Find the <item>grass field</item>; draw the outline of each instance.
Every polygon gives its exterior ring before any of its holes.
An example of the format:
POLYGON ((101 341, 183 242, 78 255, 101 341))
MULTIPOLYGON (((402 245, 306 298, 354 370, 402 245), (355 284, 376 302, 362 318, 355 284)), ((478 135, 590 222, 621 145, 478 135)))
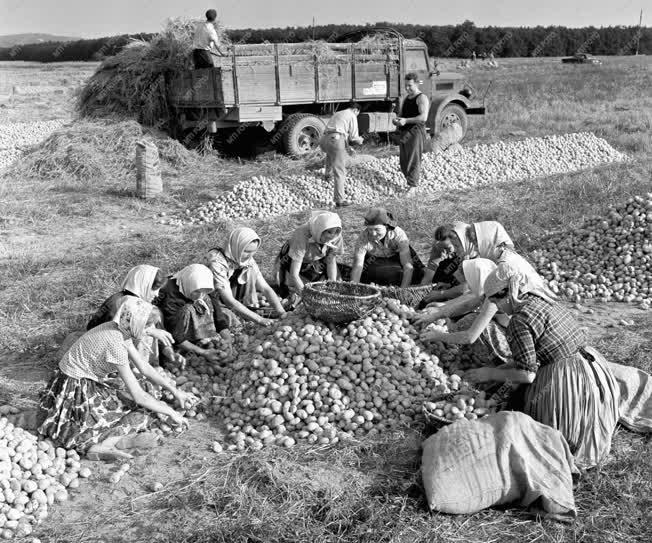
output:
MULTIPOLYGON (((58 507, 36 534, 43 541, 405 542, 510 541, 644 542, 652 532, 652 458, 649 438, 618 429, 609 461, 583 478, 576 491, 579 518, 570 525, 536 521, 517 509, 491 510, 465 517, 429 515, 418 487, 420 429, 407 429, 397 434, 328 449, 269 450, 257 453, 214 456, 208 445, 221 435, 220 422, 195 423, 188 433, 169 440, 164 447, 138 459, 120 487, 106 482, 107 466, 97 467, 92 484, 83 485, 71 502, 58 507), (148 496, 146 485, 156 480, 166 483, 163 491, 148 496)), ((265 154, 254 161, 230 161, 211 156, 167 173, 164 197, 150 202, 132 198, 135 181, 129 173, 111 178, 26 179, 6 175, 0 179, 0 398, 28 403, 56 365, 56 346, 68 332, 81 328, 99 303, 117 288, 117 281, 135 264, 147 262, 172 272, 195 260, 219 240, 227 224, 178 228, 160 224, 161 214, 175 214, 210 199, 245 176, 304 170, 306 163, 265 154)), ((602 66, 562 66, 557 59, 506 59, 497 70, 472 69, 467 75, 478 91, 493 81, 487 97, 488 116, 471 118, 471 131, 465 145, 556 133, 592 131, 631 157, 631 162, 567 175, 559 175, 516 184, 436 193, 414 200, 392 199, 383 203, 398 215, 418 250, 425 256, 434 226, 449 219, 481 220, 491 218, 501 221, 524 251, 531 250, 548 231, 576 227, 587 216, 603 214, 609 205, 652 190, 652 61, 648 57, 605 58, 602 66)), ((629 306, 596 304, 592 315, 573 310, 610 360, 652 370, 652 314, 629 306), (636 321, 631 327, 617 325, 623 315, 636 321)), ((264 240, 258 260, 266 273, 285 235, 305 218, 305 212, 252 224, 264 240)), ((67 119, 72 109, 59 95, 43 95, 5 103, 0 121, 41 120, 29 99, 48 104, 49 114, 67 119)), ((65 79, 64 70, 81 79, 89 74, 87 65, 40 73, 40 67, 21 67, 21 82, 65 79)), ((348 241, 360 226, 363 208, 355 205, 342 213, 348 241)), ((365 146, 362 152, 382 156, 398 152, 394 146, 365 146)), ((1 83, 17 76, 18 69, 0 65, 1 83)))

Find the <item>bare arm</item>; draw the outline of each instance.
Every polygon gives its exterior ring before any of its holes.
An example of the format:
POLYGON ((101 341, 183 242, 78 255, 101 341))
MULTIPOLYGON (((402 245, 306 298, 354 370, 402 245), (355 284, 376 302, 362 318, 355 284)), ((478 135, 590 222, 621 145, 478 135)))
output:
POLYGON ((487 300, 483 305, 481 310, 473 322, 470 328, 466 330, 452 333, 438 332, 427 332, 423 334, 422 339, 434 341, 442 341, 451 344, 472 344, 477 340, 487 327, 496 313, 497 309, 496 305, 487 300))
POLYGON ((292 259, 290 270, 290 277, 293 283, 293 287, 300 292, 305 286, 300 276, 300 272, 302 264, 302 261, 298 260, 292 259))
POLYGON ((354 260, 351 275, 351 282, 359 282, 361 277, 364 265, 365 255, 366 257, 366 251, 357 251, 354 256, 354 260))
POLYGON ((280 316, 284 315, 286 312, 282 305, 281 301, 276 293, 270 286, 261 274, 259 274, 256 281, 258 290, 265 296, 280 316))
POLYGON ((327 275, 327 279, 333 281, 337 280, 337 260, 335 254, 329 254, 326 258, 327 275))
POLYGON ((412 278, 414 269, 412 259, 410 252, 409 246, 405 246, 400 252, 399 256, 401 264, 403 268, 403 275, 401 284, 401 288, 405 288, 411 285, 412 278))
POLYGON ((424 274, 422 279, 421 281, 421 285, 424 285, 431 284, 433 279, 435 275, 435 272, 429 268, 425 268, 424 274))
POLYGON ((155 412, 172 417, 175 420, 180 419, 180 415, 175 410, 165 403, 155 399, 141 388, 129 365, 118 366, 118 373, 125 384, 128 392, 135 402, 140 406, 155 412))
POLYGON ((223 287, 220 285, 217 290, 218 290, 221 301, 228 307, 247 320, 255 322, 262 320, 260 316, 254 312, 250 310, 243 304, 237 300, 235 298, 230 288, 223 287))

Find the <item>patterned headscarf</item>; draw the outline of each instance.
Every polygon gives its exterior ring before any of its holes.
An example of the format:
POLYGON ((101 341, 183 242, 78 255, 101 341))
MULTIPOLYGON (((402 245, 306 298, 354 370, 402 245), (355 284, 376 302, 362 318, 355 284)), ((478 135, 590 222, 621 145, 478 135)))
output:
POLYGON ((195 290, 202 289, 214 290, 213 274, 209 268, 201 264, 190 264, 173 276, 177 281, 178 286, 181 293, 188 298, 195 290))
POLYGON ((125 296, 114 317, 112 320, 117 323, 119 330, 127 337, 137 340, 144 338, 146 325, 153 307, 151 304, 139 298, 132 296, 125 296))
POLYGON ((463 271, 466 282, 472 293, 478 296, 482 296, 484 293, 484 285, 487 278, 497 267, 495 263, 489 259, 477 258, 476 259, 466 260, 462 262, 463 271))
POLYGON ((311 235, 313 241, 321 246, 322 254, 326 254, 330 248, 335 249, 337 248, 337 244, 341 238, 341 231, 342 225, 340 217, 335 213, 327 211, 314 211, 311 218, 308 223, 311 235), (340 234, 330 241, 328 243, 322 244, 320 240, 323 232, 332 228, 340 228, 340 234))
POLYGON ((222 248, 225 256, 230 260, 235 263, 237 267, 246 267, 251 265, 253 258, 251 257, 243 261, 243 255, 244 251, 249 244, 256 241, 260 244, 261 240, 254 230, 247 227, 239 227, 232 230, 229 234, 222 248))
POLYGON ((159 269, 153 266, 147 265, 138 265, 130 270, 124 280, 121 286, 122 290, 127 290, 145 301, 150 302, 152 298, 152 287, 159 269))

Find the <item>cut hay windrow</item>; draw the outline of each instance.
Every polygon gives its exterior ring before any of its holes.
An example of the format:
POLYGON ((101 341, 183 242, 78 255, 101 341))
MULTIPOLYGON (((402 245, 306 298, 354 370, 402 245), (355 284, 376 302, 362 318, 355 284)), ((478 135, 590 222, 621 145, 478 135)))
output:
MULTIPOLYGON (((427 191, 469 188, 477 186, 520 181, 539 177, 583 170, 600 165, 625 161, 627 157, 613 148, 604 140, 591 133, 576 133, 559 136, 529 138, 519 141, 478 145, 469 149, 453 146, 449 152, 424 154, 420 190, 427 191)), ((334 185, 317 175, 282 175, 274 178, 259 176, 241 182, 230 192, 193 210, 187 210, 185 215, 171 220, 171 224, 196 223, 202 224, 227 219, 258 219, 286 214, 331 204, 334 185)), ((398 156, 369 160, 348 167, 345 189, 347 198, 359 204, 370 204, 398 194, 407 188, 406 181, 400 171, 398 156)))

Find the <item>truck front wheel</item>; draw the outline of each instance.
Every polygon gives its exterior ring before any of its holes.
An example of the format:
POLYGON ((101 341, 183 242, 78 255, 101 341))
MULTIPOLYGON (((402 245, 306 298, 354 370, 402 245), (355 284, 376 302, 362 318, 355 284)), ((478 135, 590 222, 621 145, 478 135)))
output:
POLYGON ((462 139, 466 135, 468 124, 468 118, 464 108, 457 104, 449 104, 444 107, 441 113, 439 122, 438 133, 442 131, 445 128, 453 124, 459 124, 462 129, 462 139))
POLYGON ((283 135, 283 141, 285 152, 292 156, 300 156, 311 152, 317 149, 321 138, 325 129, 325 123, 318 117, 314 115, 297 113, 290 115, 284 122, 281 128, 283 135))

